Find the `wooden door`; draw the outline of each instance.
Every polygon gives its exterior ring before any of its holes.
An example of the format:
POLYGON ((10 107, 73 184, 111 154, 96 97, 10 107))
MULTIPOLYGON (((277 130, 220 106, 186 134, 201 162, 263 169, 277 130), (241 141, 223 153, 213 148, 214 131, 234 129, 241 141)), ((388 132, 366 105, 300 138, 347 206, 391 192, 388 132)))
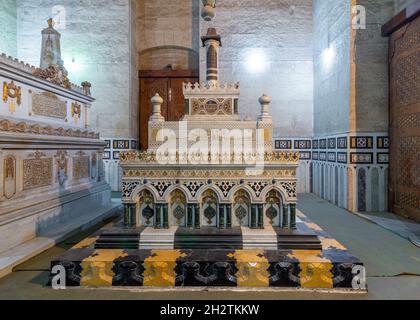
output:
POLYGON ((390 40, 390 136, 391 140, 390 155, 389 200, 392 211, 411 218, 420 221, 420 76, 420 17, 417 18, 392 33, 390 40))
POLYGON ((157 92, 163 98, 164 102, 162 106, 162 114, 166 121, 179 121, 184 115, 184 106, 183 83, 188 82, 198 82, 198 76, 195 72, 189 71, 140 71, 140 118, 140 130, 139 144, 141 150, 147 150, 148 146, 148 123, 152 112, 151 99, 157 92))

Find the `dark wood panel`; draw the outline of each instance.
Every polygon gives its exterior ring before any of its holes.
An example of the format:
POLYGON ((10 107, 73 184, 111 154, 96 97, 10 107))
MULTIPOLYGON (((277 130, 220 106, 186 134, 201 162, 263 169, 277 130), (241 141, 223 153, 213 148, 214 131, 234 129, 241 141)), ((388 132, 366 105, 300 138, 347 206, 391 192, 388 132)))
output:
POLYGON ((161 70, 140 70, 139 73, 139 77, 142 78, 198 78, 199 76, 198 71, 192 70, 167 70, 169 71, 161 70))
POLYGON ((140 131, 139 144, 141 150, 147 150, 148 146, 148 123, 152 112, 151 99, 157 92, 163 98, 164 102, 162 106, 162 114, 165 118, 166 121, 178 121, 184 116, 184 107, 183 84, 185 82, 198 82, 198 77, 190 76, 196 74, 192 71, 184 71, 140 71, 140 75, 146 76, 140 78, 140 131), (161 77, 164 72, 167 77, 161 77), (179 77, 183 75, 189 75, 186 77, 179 77), (153 72, 155 72, 156 77, 153 77, 153 72))
POLYGON ((420 82, 419 78, 420 70, 420 16, 400 29, 393 32, 390 38, 390 138, 391 142, 390 153, 389 198, 391 210, 398 214, 420 221, 420 82))
POLYGON ((393 33, 397 31, 405 25, 416 19, 420 14, 420 0, 418 0, 395 16, 382 27, 382 36, 389 36, 393 33))

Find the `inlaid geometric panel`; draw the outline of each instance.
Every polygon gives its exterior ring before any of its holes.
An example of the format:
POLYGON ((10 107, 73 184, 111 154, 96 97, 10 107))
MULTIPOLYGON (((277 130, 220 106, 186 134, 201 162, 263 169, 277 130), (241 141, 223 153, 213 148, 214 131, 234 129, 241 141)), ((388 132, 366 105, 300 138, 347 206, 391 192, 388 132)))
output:
POLYGON ((397 179, 400 185, 405 186, 411 186, 420 187, 420 137, 403 137, 397 140, 398 149, 397 168, 398 166, 397 179))
MULTIPOLYGON (((390 159, 389 195, 391 211, 420 221, 420 16, 408 23, 392 34, 390 40, 390 92, 390 121, 391 125, 390 134, 390 159)), ((383 154, 378 154, 378 164, 380 161, 379 157, 383 154)))
POLYGON ((420 51, 418 51, 404 58, 401 58, 395 65, 395 77, 396 103, 398 107, 403 107, 408 106, 414 104, 420 100, 420 51))

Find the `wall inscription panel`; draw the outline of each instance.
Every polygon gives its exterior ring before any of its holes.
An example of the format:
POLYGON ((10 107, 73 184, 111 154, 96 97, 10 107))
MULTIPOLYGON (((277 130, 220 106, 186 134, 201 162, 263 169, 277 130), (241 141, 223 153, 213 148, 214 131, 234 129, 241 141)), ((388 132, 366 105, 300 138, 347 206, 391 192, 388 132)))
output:
POLYGON ((53 179, 53 158, 40 158, 38 157, 34 159, 28 159, 23 161, 23 189, 28 190, 52 185, 53 179))
POLYGON ((73 180, 77 180, 88 179, 89 177, 89 157, 87 156, 81 156, 77 157, 74 157, 72 163, 73 161, 73 180))
POLYGON ((42 116, 64 120, 67 116, 67 109, 66 102, 60 100, 57 96, 49 92, 45 92, 41 94, 33 94, 32 99, 32 111, 34 115, 42 116))

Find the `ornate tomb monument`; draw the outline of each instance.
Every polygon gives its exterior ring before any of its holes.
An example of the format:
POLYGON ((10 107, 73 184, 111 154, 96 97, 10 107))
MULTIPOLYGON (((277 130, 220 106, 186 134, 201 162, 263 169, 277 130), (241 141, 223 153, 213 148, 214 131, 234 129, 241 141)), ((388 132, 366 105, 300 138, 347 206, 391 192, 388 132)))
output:
POLYGON ((362 263, 349 254, 344 247, 326 234, 297 211, 296 173, 299 162, 299 154, 294 152, 275 152, 272 146, 272 121, 269 110, 270 98, 264 94, 259 100, 261 111, 257 120, 241 119, 239 112, 240 84, 222 84, 218 78, 218 59, 222 39, 212 27, 202 39, 207 55, 207 80, 203 83, 184 83, 185 115, 180 122, 166 122, 161 113, 162 98, 157 94, 152 98, 153 112, 149 124, 149 149, 145 152, 130 151, 121 154, 121 165, 123 172, 123 202, 126 210, 121 221, 101 230, 52 262, 52 266, 61 265, 66 269, 67 285, 82 286, 141 286, 150 287, 205 286, 339 288, 351 288, 353 267, 362 263))
POLYGON ((99 139, 99 134, 90 130, 89 113, 94 99, 87 90, 91 85, 85 82, 84 87, 72 84, 69 80, 61 59, 60 48, 60 35, 53 27, 53 20, 48 20, 49 26, 42 31, 42 42, 41 67, 36 68, 5 55, 0 55, 0 82, 2 86, 2 97, 0 104, 0 276, 10 273, 14 266, 61 241, 65 235, 74 230, 112 213, 118 205, 112 204, 110 187, 104 182, 102 160, 105 143, 99 139))

